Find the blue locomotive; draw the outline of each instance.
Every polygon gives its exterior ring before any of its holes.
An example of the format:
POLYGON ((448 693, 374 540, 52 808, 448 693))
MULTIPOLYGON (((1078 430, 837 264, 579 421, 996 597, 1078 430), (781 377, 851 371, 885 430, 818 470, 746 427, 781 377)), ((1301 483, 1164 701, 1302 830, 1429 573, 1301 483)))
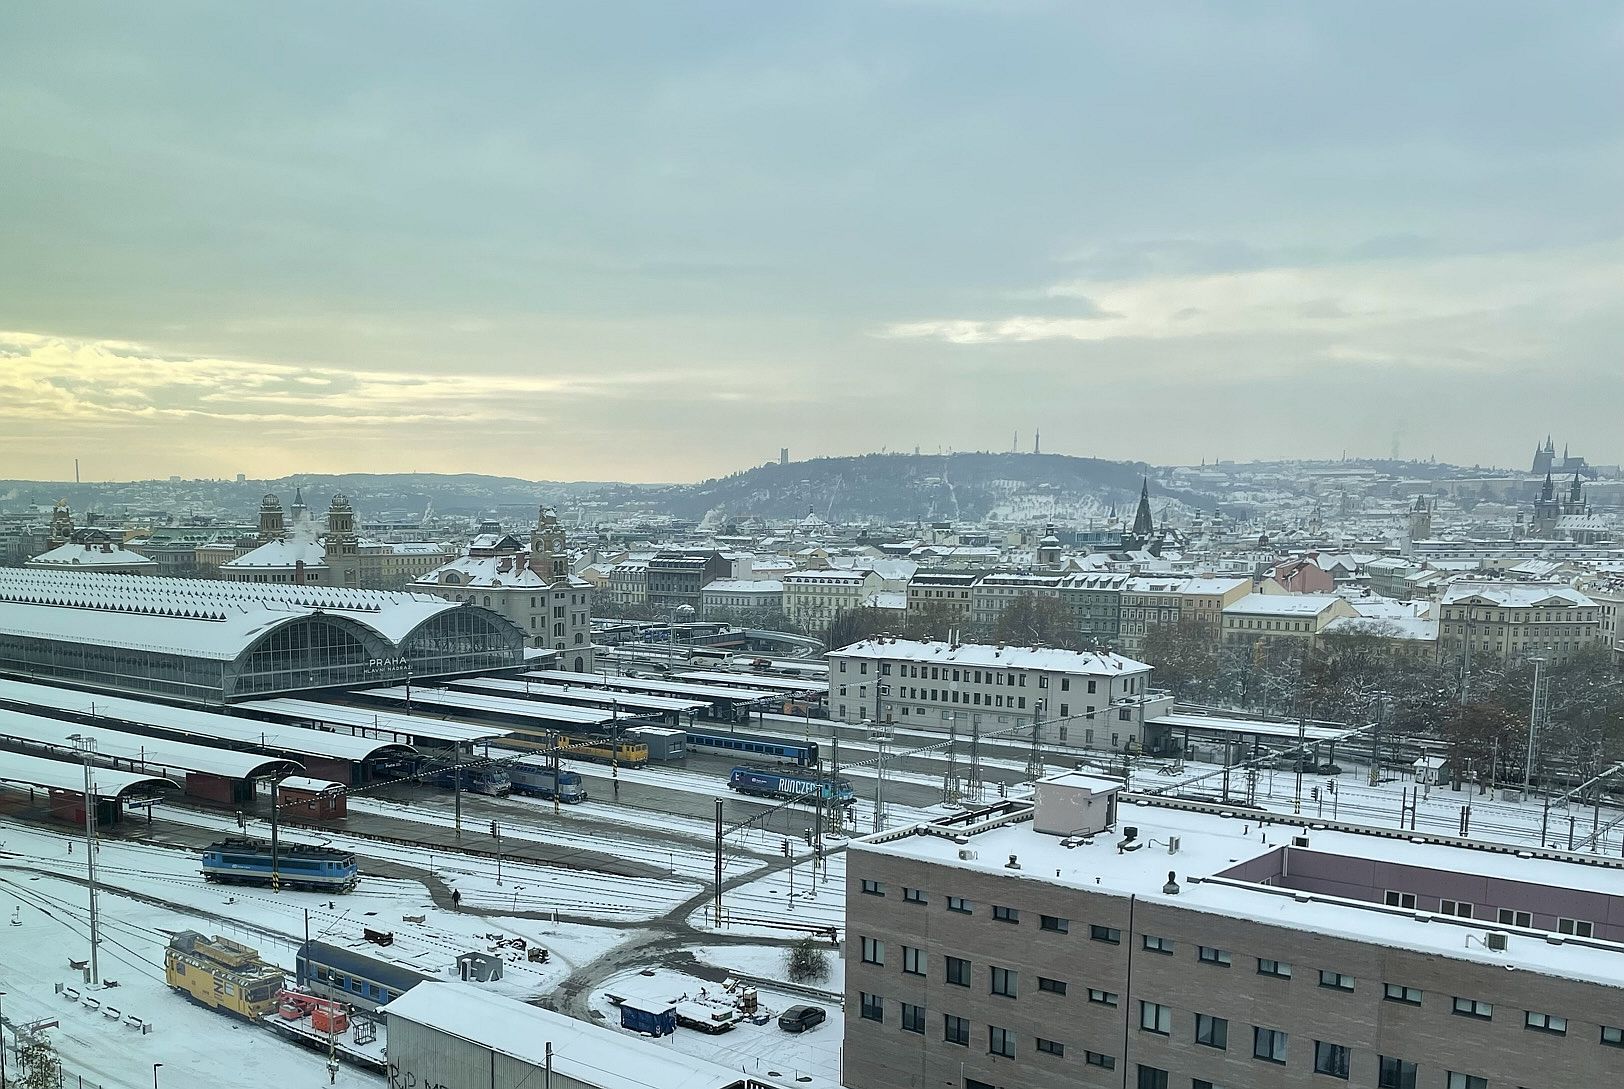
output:
POLYGON ((517 761, 510 765, 508 772, 513 792, 551 799, 556 795, 561 802, 574 804, 586 801, 588 797, 582 777, 579 773, 566 770, 556 771, 551 767, 517 761))
POLYGON ((757 796, 813 801, 821 794, 824 803, 843 806, 854 804, 856 796, 849 780, 817 775, 811 772, 781 771, 740 765, 732 768, 728 781, 729 788, 740 793, 757 796))
MULTIPOLYGON (((355 855, 349 851, 311 845, 283 843, 277 847, 275 871, 278 888, 347 892, 355 887, 359 874, 355 855)), ((233 838, 217 842, 204 849, 202 857, 202 872, 206 881, 271 887, 273 872, 271 846, 266 840, 233 838)))

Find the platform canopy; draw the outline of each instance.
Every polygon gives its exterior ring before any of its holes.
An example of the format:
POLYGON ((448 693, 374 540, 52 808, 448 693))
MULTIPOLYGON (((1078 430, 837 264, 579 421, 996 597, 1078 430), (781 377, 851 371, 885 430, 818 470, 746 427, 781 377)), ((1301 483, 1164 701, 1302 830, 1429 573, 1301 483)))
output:
POLYGON ((73 734, 91 741, 96 762, 110 760, 150 769, 199 773, 240 780, 279 776, 303 769, 297 761, 128 733, 105 727, 91 726, 0 708, 0 738, 51 749, 66 757, 78 759, 73 734))
MULTIPOLYGON (((164 705, 131 698, 81 692, 25 682, 0 680, 0 702, 89 716, 115 723, 127 723, 194 741, 321 758, 358 762, 393 752, 412 752, 410 746, 278 723, 164 705)), ((77 726, 70 723, 66 733, 76 732, 77 726)))
MULTIPOLYGON (((83 793, 85 781, 84 765, 80 763, 0 751, 0 782, 20 786, 83 793)), ((178 789, 178 784, 165 777, 141 774, 100 767, 92 767, 92 790, 99 800, 118 801, 139 788, 148 787, 149 793, 165 789, 178 789)))

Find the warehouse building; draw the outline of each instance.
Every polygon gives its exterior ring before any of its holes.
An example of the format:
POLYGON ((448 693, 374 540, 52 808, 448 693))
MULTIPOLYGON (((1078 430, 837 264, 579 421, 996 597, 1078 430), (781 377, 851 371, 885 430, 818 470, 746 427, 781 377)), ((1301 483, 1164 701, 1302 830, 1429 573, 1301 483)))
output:
POLYGON ((1624 864, 1617 859, 1376 829, 1120 793, 1115 781, 1070 772, 1038 782, 1035 802, 1007 803, 859 840, 848 854, 845 1082, 852 1089, 947 1085, 965 1089, 1187 1089, 1363 1086, 1384 1089, 1566 1089, 1617 1084, 1624 1065, 1624 864))
POLYGON ((680 1089, 783 1089, 780 1083, 749 1076, 703 1059, 684 1055, 665 1045, 562 1015, 455 982, 409 990, 384 1007, 388 1022, 389 1082, 392 1086, 438 1086, 444 1089, 680 1089))
POLYGON ((524 633, 494 611, 423 594, 150 577, 136 579, 116 574, 0 569, 0 673, 109 692, 150 696, 199 705, 218 706, 244 698, 333 687, 439 677, 515 668, 523 664, 524 633))

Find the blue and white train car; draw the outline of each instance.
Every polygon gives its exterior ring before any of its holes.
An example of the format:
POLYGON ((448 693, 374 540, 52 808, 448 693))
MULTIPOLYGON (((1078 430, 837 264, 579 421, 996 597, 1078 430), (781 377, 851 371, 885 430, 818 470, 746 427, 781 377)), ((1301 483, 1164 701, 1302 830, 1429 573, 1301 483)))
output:
POLYGON ((821 795, 824 803, 841 806, 854 804, 856 797, 850 781, 843 778, 836 779, 815 774, 740 766, 736 766, 731 771, 728 782, 729 788, 740 793, 757 796, 783 798, 813 802, 821 795))
POLYGON ((207 881, 270 887, 274 882, 281 888, 347 892, 355 887, 360 875, 354 852, 332 848, 292 843, 280 843, 277 848, 274 869, 270 842, 246 838, 233 838, 217 842, 204 849, 202 857, 202 873, 207 881))

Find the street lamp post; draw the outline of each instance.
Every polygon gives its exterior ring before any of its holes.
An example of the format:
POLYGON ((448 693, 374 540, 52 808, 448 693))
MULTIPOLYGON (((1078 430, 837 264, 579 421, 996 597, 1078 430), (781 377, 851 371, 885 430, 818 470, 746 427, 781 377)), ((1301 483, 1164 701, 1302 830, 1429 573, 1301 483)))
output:
POLYGON ((84 821, 85 827, 90 950, 89 965, 92 985, 99 985, 98 947, 99 943, 99 927, 95 848, 95 796, 90 755, 95 749, 95 738, 75 733, 66 739, 74 742, 84 766, 84 821))

